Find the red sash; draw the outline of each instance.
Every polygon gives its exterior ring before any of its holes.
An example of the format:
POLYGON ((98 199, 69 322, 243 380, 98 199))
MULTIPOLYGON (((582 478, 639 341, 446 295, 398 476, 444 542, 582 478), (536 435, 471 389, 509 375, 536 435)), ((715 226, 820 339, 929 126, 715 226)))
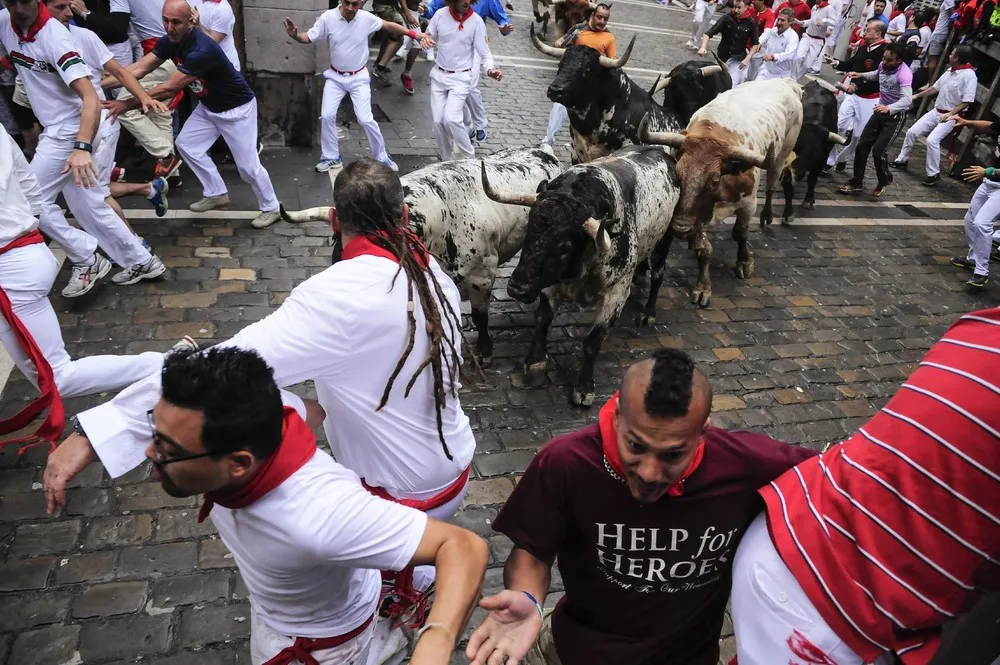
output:
POLYGON ((328 638, 309 638, 297 637, 291 646, 284 649, 272 658, 266 661, 263 665, 287 665, 298 662, 304 665, 319 665, 318 661, 310 654, 315 651, 339 647, 358 636, 367 628, 374 618, 374 613, 359 626, 351 631, 340 636, 328 638))
MULTIPOLYGON (((22 410, 9 419, 0 420, 0 434, 7 434, 24 428, 47 408, 48 414, 34 434, 0 442, 0 445, 27 443, 20 449, 19 454, 31 446, 49 442, 50 452, 56 448, 56 441, 61 435, 65 425, 65 413, 51 367, 27 329, 14 312, 11 303, 4 290, 0 287, 0 312, 13 331, 22 350, 35 365, 40 395, 22 410)), ((20 237, 0 248, 0 255, 17 248, 43 243, 43 237, 36 229, 20 237)))

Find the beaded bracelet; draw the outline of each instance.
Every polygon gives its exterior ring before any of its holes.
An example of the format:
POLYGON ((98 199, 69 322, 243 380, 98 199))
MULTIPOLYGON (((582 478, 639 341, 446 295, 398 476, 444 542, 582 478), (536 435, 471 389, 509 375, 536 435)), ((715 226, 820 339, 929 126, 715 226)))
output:
POLYGON ((526 591, 522 591, 532 602, 535 606, 540 616, 544 620, 544 613, 543 609, 541 605, 538 601, 530 592, 526 591))
POLYGON ((451 631, 443 624, 435 622, 430 622, 421 627, 416 634, 416 641, 418 641, 426 631, 437 628, 445 632, 451 641, 453 646, 455 643, 455 638, 451 631))

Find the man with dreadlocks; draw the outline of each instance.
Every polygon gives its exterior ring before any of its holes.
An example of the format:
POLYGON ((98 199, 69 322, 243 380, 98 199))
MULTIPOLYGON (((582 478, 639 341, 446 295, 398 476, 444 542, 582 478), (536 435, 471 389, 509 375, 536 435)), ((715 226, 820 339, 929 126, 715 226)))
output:
MULTIPOLYGON (((283 387, 309 380, 315 383, 319 405, 307 404, 288 392, 285 399, 312 422, 323 420, 326 437, 337 461, 358 474, 368 490, 378 496, 422 510, 438 520, 452 517, 464 497, 476 441, 457 397, 459 368, 461 364, 460 295, 454 283, 408 229, 408 211, 399 177, 384 164, 366 159, 349 164, 336 179, 330 221, 343 242, 343 259, 296 287, 279 309, 223 344, 257 351, 274 371, 276 382, 283 387)), ((148 413, 160 395, 159 374, 131 386, 109 402, 79 414, 77 431, 49 457, 45 487, 53 509, 69 481, 103 448, 129 452, 138 464, 149 441, 148 413)), ((422 622, 427 605, 427 591, 433 579, 433 569, 417 568, 399 576, 383 604, 383 615, 393 614, 376 627, 376 640, 389 643, 381 653, 395 653, 403 647, 402 632, 395 629, 400 622, 412 627, 422 622)), ((114 464, 106 468, 115 477, 132 467, 114 464)))

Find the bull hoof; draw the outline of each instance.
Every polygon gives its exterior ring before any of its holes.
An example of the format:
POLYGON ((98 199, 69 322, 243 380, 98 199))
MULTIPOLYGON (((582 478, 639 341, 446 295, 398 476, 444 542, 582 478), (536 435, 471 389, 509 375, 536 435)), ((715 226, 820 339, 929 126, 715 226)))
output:
POLYGON ((547 357, 539 361, 527 361, 524 366, 523 374, 530 374, 538 372, 542 372, 548 369, 548 357, 547 357))
POLYGON ((640 327, 646 327, 656 322, 655 314, 641 313, 637 318, 637 325, 640 327))
POLYGON ((814 210, 815 208, 815 201, 809 200, 805 200, 804 203, 805 208, 809 210, 814 210))
POLYGON ((744 262, 737 262, 735 269, 736 276, 741 279, 747 279, 752 277, 754 269, 754 263, 752 259, 744 262))
POLYGON ((570 405, 575 406, 588 407, 592 405, 595 399, 595 393, 592 391, 582 392, 575 388, 571 391, 570 400, 570 405))
POLYGON ((773 215, 766 215, 762 214, 760 218, 760 226, 763 227, 769 225, 773 222, 773 215))
POLYGON ((710 303, 712 293, 710 288, 708 289, 696 289, 693 293, 692 298, 692 302, 702 308, 708 307, 710 303))
POLYGON ((478 364, 482 369, 486 369, 491 367, 493 358, 492 353, 489 355, 484 355, 476 350, 474 353, 475 359, 478 364))
POLYGON ((791 223, 795 221, 795 217, 794 215, 790 215, 783 218, 781 223, 785 226, 791 225, 791 223))

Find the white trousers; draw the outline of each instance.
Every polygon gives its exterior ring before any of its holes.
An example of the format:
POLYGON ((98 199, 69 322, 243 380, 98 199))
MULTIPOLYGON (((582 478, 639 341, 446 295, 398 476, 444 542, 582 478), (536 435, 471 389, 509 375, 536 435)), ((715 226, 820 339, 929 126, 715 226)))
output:
POLYGON ((991 240, 994 233, 994 222, 1000 214, 1000 182, 984 179, 982 183, 976 190, 970 202, 969 208, 964 218, 965 228, 969 249, 967 259, 976 263, 975 274, 989 275, 991 240))
POLYGON ((245 104, 220 113, 213 113, 202 103, 195 108, 185 123, 177 139, 177 148, 184 160, 192 170, 202 185, 204 197, 220 196, 227 193, 228 189, 217 168, 207 153, 221 134, 233 156, 241 178, 251 186, 256 196, 261 211, 275 211, 280 208, 268 173, 261 163, 257 151, 258 132, 257 121, 257 102, 255 98, 245 104))
POLYGON ((732 80, 732 86, 735 87, 745 82, 748 71, 748 68, 741 68, 740 65, 743 59, 737 58, 732 58, 726 61, 727 68, 732 80))
POLYGON ((99 128, 98 133, 100 140, 92 156, 98 175, 99 182, 102 187, 107 187, 110 194, 110 178, 114 165, 116 151, 121 131, 120 123, 103 120, 99 128))
POLYGON ((487 117, 479 85, 481 74, 481 62, 478 55, 474 56, 472 75, 470 83, 470 88, 464 111, 464 120, 466 125, 469 130, 485 130, 488 124, 487 117))
POLYGON ((747 70, 745 81, 751 81, 756 80, 761 70, 763 62, 763 54, 758 51, 751 59, 750 63, 747 70))
MULTIPOLYGON (((150 252, 144 248, 139 239, 105 201, 110 192, 105 181, 93 188, 85 188, 74 183, 72 172, 62 173, 64 165, 71 152, 78 128, 70 126, 45 128, 41 136, 31 166, 40 185, 43 199, 48 202, 54 202, 58 193, 62 192, 69 208, 85 231, 96 239, 99 245, 112 261, 123 267, 147 263, 151 258, 150 252)), ((75 264, 79 261, 75 258, 83 254, 82 247, 69 248, 57 234, 52 236, 44 224, 41 229, 67 250, 67 254, 75 264)), ((100 130, 93 144, 95 152, 100 150, 103 139, 100 130)), ((57 226, 68 225, 60 213, 61 223, 57 222, 57 226)), ((81 262, 89 263, 89 258, 81 262)), ((68 240, 73 241, 73 235, 68 240)))
POLYGON ((877 98, 863 98, 851 93, 851 95, 846 95, 838 111, 838 133, 842 135, 848 131, 854 130, 851 141, 846 146, 834 146, 827 160, 827 165, 833 166, 835 162, 848 163, 852 159, 863 129, 873 115, 875 106, 878 102, 877 98))
MULTIPOLYGON (((373 635, 377 623, 377 616, 362 633, 339 647, 314 651, 312 655, 320 665, 365 665, 368 659, 373 635)), ((261 665, 295 642, 293 637, 280 634, 268 627, 251 611, 251 626, 250 659, 251 665, 261 665)))
POLYGON ((475 154, 464 123, 463 112, 470 89, 472 72, 457 72, 451 75, 435 65, 430 72, 431 88, 431 105, 434 137, 437 143, 439 158, 443 161, 453 160, 457 148, 459 158, 472 159, 475 154))
POLYGON ((324 73, 325 79, 321 110, 321 152, 323 160, 340 159, 339 143, 337 137, 336 119, 339 106, 345 96, 350 96, 357 120, 367 135, 372 155, 376 160, 384 162, 388 157, 383 136, 371 110, 371 98, 370 75, 367 68, 354 75, 339 74, 328 68, 324 73))
POLYGON ((708 28, 714 15, 714 10, 715 6, 710 5, 702 0, 696 0, 694 8, 692 31, 691 39, 695 46, 700 46, 701 39, 704 33, 708 28))
MULTIPOLYGON (((11 301, 13 311, 26 328, 53 370, 55 382, 62 397, 67 398, 108 391, 116 391, 159 371, 162 365, 162 353, 149 352, 130 356, 100 355, 83 358, 73 361, 67 353, 58 319, 47 297, 58 272, 58 263, 50 250, 42 242, 14 249, 0 255, 0 286, 11 301)), ((4 318, 0 315, 0 341, 22 373, 37 387, 37 372, 34 364, 24 353, 13 331, 4 318)))
POLYGON ((545 140, 550 145, 554 145, 556 133, 560 130, 562 126, 568 119, 568 113, 565 106, 558 103, 554 103, 550 112, 545 140))
POLYGON ((796 56, 793 67, 792 78, 796 80, 800 78, 808 71, 819 68, 820 60, 826 45, 826 39, 819 39, 803 34, 800 39, 796 52, 796 56))
POLYGON ((927 135, 926 166, 926 172, 929 177, 940 173, 940 157, 941 143, 952 131, 957 123, 953 120, 943 123, 939 122, 942 115, 937 109, 931 109, 917 120, 906 133, 902 148, 897 158, 898 161, 907 161, 914 145, 920 136, 927 135))
MULTIPOLYGON (((158 159, 170 156, 174 152, 173 112, 144 114, 140 111, 135 109, 119 116, 121 124, 149 154, 158 159)), ((142 87, 148 90, 167 81, 176 69, 172 61, 167 60, 140 80, 142 87)), ((123 100, 131 99, 133 95, 123 88, 116 99, 123 100)))
MULTIPOLYGON (((765 517, 762 513, 754 520, 739 545, 734 560, 732 594, 732 614, 739 665, 770 665, 803 661, 801 651, 810 644, 837 665, 861 665, 865 662, 836 635, 812 604, 775 549, 768 534, 765 517)), ((884 662, 881 657, 876 663, 884 662)))

